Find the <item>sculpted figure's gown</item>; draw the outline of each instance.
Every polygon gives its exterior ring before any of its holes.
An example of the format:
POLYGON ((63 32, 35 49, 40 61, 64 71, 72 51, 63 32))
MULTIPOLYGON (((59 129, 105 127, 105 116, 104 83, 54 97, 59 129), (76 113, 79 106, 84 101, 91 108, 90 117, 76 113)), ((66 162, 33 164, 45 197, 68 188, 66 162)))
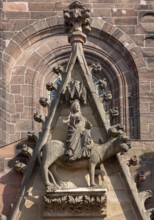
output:
POLYGON ((91 130, 92 126, 90 122, 84 117, 82 115, 80 109, 80 105, 78 100, 75 100, 72 105, 71 108, 71 112, 69 118, 68 127, 68 131, 66 140, 66 144, 67 150, 66 155, 67 155, 69 160, 74 160, 86 157, 90 157, 90 153, 91 149, 90 144, 91 146, 91 130))

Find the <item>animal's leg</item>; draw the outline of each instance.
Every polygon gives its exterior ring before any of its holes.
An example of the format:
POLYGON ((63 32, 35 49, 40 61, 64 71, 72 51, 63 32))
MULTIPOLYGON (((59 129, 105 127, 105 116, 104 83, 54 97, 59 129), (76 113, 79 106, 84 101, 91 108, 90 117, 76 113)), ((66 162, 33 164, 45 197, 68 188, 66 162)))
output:
POLYGON ((96 186, 95 179, 95 170, 96 164, 90 161, 89 164, 90 178, 90 186, 96 186))
POLYGON ((105 172, 103 170, 97 169, 95 171, 95 175, 99 175, 98 176, 100 175, 101 176, 101 180, 104 181, 105 172))
POLYGON ((58 188, 63 189, 67 188, 67 183, 66 183, 62 181, 61 180, 59 175, 58 174, 57 166, 58 168, 57 164, 54 163, 51 167, 50 170, 52 173, 55 179, 58 184, 58 188))
POLYGON ((48 172, 50 164, 46 163, 44 164, 42 164, 42 174, 45 185, 46 186, 50 186, 51 184, 50 180, 49 179, 49 173, 48 172))

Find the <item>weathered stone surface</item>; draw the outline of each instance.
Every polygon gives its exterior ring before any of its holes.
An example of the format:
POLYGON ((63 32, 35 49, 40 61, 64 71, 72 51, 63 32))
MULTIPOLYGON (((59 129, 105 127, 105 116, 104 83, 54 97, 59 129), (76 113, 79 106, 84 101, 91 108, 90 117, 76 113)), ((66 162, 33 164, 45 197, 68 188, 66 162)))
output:
MULTIPOLYGON (((107 76, 114 93, 113 104, 120 105, 120 113, 121 117, 119 120, 124 121, 126 125, 130 124, 128 130, 139 129, 135 127, 140 124, 139 136, 146 139, 154 137, 153 126, 153 100, 153 67, 153 41, 152 37, 153 27, 153 3, 149 2, 132 0, 128 1, 116 0, 93 0, 89 1, 83 0, 81 2, 85 3, 87 7, 92 9, 92 13, 98 22, 93 26, 98 30, 93 30, 93 35, 89 36, 85 46, 86 56, 89 64, 98 57, 100 61, 104 64, 101 74, 107 76), (113 63, 106 64, 115 59, 119 64, 118 68, 125 72, 124 79, 125 84, 120 81, 115 80, 120 77, 121 72, 117 73, 114 69, 113 63), (123 35, 127 34, 135 43, 134 45, 124 40, 121 41, 122 48, 117 42, 123 35), (133 60, 122 67, 124 60, 121 62, 117 53, 118 49, 122 59, 124 56, 125 48, 129 50, 130 54, 126 52, 125 60, 133 60), (136 112, 141 112, 140 120, 136 121, 136 112), (126 68, 127 65, 134 70, 135 74, 126 68), (125 86, 129 88, 129 95, 126 93, 125 86), (138 82, 142 82, 141 87, 138 87, 138 82), (139 101, 140 105, 133 105, 139 101), (123 105, 120 103, 128 103, 128 105, 123 105), (111 40, 112 37, 118 40, 111 40), (134 61, 136 65, 132 66, 134 61), (114 86, 121 89, 115 89, 114 86), (135 113, 133 117, 133 108, 135 113), (127 114, 129 119, 125 118, 127 114), (95 17, 99 16, 99 20, 95 17), (102 28, 103 33, 100 34, 102 28), (142 49, 140 53, 140 46, 142 49), (142 57, 143 52, 144 60, 142 57), (144 38, 146 33, 146 39, 144 38), (109 57, 109 60, 105 59, 109 57), (129 96, 129 99, 125 98, 129 96)), ((7 55, 3 56, 4 65, 2 73, 4 90, 6 81, 6 85, 10 85, 10 92, 14 95, 9 97, 2 95, 1 108, 1 112, 2 120, 5 121, 0 132, 0 136, 3 144, 21 138, 26 129, 20 132, 21 125, 15 122, 22 121, 27 118, 26 127, 28 123, 32 126, 32 115, 36 106, 44 112, 41 108, 38 103, 39 95, 49 97, 44 87, 50 76, 50 68, 54 62, 67 63, 69 51, 65 49, 67 44, 65 36, 53 28, 53 26, 64 25, 62 19, 60 18, 52 18, 53 15, 62 15, 63 8, 68 6, 73 1, 67 0, 60 1, 43 0, 16 1, 10 0, 8 1, 3 1, 4 19, 4 33, 1 32, 1 38, 5 38, 0 42, 5 42, 4 46, 6 46, 12 41, 7 50, 7 55), (44 60, 44 63, 49 64, 48 68, 44 67, 41 62, 41 67, 36 66, 40 60, 44 60), (46 17, 40 23, 30 26, 34 21, 46 17), (54 61, 52 54, 48 54, 50 50, 54 50, 54 56, 60 57, 54 61), (11 39, 18 31, 18 36, 11 39), (26 67, 30 68, 28 72, 25 72, 26 67), (36 55, 36 49, 41 56, 36 55), (30 58, 26 64, 26 57, 30 58), (62 47, 57 53, 56 49, 62 47), (15 62, 18 66, 13 68, 15 62), (49 37, 54 33, 54 38, 49 37), (45 29, 45 33, 41 32, 45 29), (31 56, 32 52, 35 56, 31 56), (23 79, 25 84, 23 86, 23 79), (27 25, 29 26, 24 30, 27 25)), ((88 109, 85 109, 85 117, 92 122, 94 128, 91 135, 96 137, 97 142, 101 133, 93 114, 94 113, 87 114, 88 109)), ((127 218, 133 219, 131 211, 127 210, 124 215, 117 211, 114 216, 110 216, 109 219, 120 219, 127 218)), ((34 219, 38 209, 42 205, 32 205, 32 201, 29 200, 29 206, 30 210, 34 210, 34 214, 30 219, 34 219)), ((65 133, 62 130, 62 121, 59 120, 56 133, 58 139, 65 133)), ((145 142, 137 144, 148 148, 154 145, 145 142)), ((29 218, 27 210, 26 220, 29 218)), ((120 204, 117 209, 120 210, 120 204)), ((113 212, 110 209, 109 213, 113 212)), ((63 30, 62 26, 59 28, 63 30)))
POLYGON ((28 4, 27 2, 13 2, 15 3, 8 2, 4 2, 3 5, 3 10, 6 11, 17 11, 22 12, 29 11, 28 4))
POLYGON ((101 218, 106 216, 106 202, 107 204, 106 197, 106 189, 102 189, 80 188, 76 188, 78 189, 62 190, 57 190, 53 193, 54 192, 47 192, 45 196, 44 197, 45 205, 46 207, 43 214, 44 217, 53 218, 61 217, 68 218, 77 216, 79 218, 96 217, 96 218, 100 217, 101 218), (58 206, 57 202, 60 201, 59 205, 58 206), (98 202, 94 203, 94 200, 98 202))

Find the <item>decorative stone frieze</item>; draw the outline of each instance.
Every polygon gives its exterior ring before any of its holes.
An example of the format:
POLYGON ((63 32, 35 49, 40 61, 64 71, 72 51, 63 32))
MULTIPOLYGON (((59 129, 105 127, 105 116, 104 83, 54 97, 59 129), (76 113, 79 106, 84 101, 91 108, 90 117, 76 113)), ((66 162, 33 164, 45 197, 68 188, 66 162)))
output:
POLYGON ((103 219, 106 215, 107 196, 106 193, 107 193, 106 189, 96 188, 97 189, 89 188, 79 188, 75 189, 61 190, 57 190, 54 192, 47 192, 45 196, 44 197, 45 205, 45 209, 43 214, 44 218, 49 218, 62 217, 67 218, 72 217, 79 218, 79 219, 83 217, 87 218, 93 218, 95 217, 103 219))

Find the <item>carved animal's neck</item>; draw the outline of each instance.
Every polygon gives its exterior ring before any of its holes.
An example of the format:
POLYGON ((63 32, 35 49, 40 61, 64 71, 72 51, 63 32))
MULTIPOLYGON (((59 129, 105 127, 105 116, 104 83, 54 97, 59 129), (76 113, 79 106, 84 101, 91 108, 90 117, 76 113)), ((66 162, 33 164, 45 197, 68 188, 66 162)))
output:
POLYGON ((105 143, 101 145, 100 146, 100 153, 101 161, 103 158, 103 160, 108 158, 111 157, 119 152, 119 150, 116 146, 117 137, 109 140, 105 143))

